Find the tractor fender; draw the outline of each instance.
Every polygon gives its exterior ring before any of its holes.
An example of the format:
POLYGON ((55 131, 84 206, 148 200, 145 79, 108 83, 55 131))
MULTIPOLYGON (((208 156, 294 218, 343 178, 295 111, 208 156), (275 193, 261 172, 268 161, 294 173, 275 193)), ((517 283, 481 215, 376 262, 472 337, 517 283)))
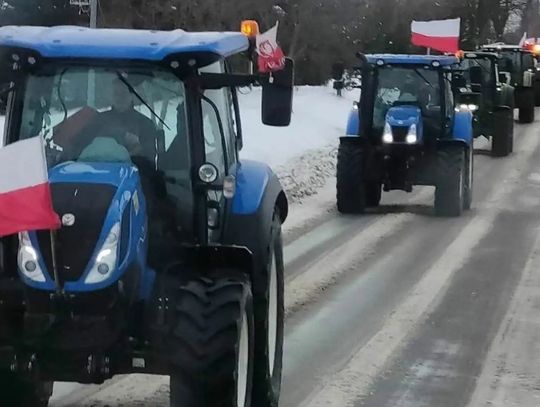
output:
POLYGON ((358 107, 354 107, 350 112, 348 118, 346 130, 346 136, 349 137, 355 137, 359 135, 360 133, 360 117, 358 107))
POLYGON ((281 185, 277 177, 267 165, 249 160, 241 160, 236 169, 236 192, 229 212, 226 217, 222 244, 245 247, 252 253, 255 266, 267 264, 268 248, 271 237, 271 230, 274 212, 277 207, 282 224, 286 219, 288 214, 288 201, 281 185))
MULTIPOLYGON (((453 126, 452 133, 452 137, 451 141, 460 141, 468 146, 472 144, 473 140, 473 115, 471 111, 465 110, 461 110, 455 113, 453 126)), ((442 142, 443 144, 451 140, 439 139, 438 144, 442 142)))

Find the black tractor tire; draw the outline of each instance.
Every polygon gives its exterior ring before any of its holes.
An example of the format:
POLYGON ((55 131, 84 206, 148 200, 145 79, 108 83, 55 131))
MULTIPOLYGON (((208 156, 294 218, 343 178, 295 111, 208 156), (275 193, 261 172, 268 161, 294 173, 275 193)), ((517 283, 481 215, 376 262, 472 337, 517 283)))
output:
POLYGON ((438 151, 438 180, 435 191, 435 212, 437 216, 446 217, 459 217, 463 212, 465 200, 466 168, 466 149, 461 146, 447 146, 438 151))
POLYGON ((463 208, 466 210, 470 210, 472 205, 473 199, 474 174, 474 149, 472 145, 467 150, 466 160, 465 164, 466 178, 464 195, 464 199, 463 208))
POLYGON ((382 193, 382 187, 380 183, 376 182, 370 182, 365 184, 366 200, 366 207, 374 208, 379 206, 381 201, 382 193))
POLYGON ((53 390, 53 382, 34 382, 28 381, 8 372, 0 371, 0 381, 2 390, 0 392, 0 405, 12 407, 47 407, 53 390))
POLYGON ((536 107, 540 106, 540 81, 538 80, 536 80, 534 85, 535 103, 536 107))
POLYGON ((514 122, 512 112, 501 111, 494 114, 494 122, 495 124, 492 139, 492 155, 496 157, 507 157, 513 150, 513 142, 514 122))
POLYGON ((270 239, 268 247, 268 262, 253 278, 254 284, 255 336, 255 354, 254 379, 252 397, 252 405, 259 407, 278 407, 281 388, 284 332, 284 271, 283 246, 281 228, 281 218, 277 207, 273 216, 270 239))
POLYGON ((253 378, 254 348, 254 321, 252 296, 250 286, 246 279, 235 273, 229 273, 225 270, 219 270, 214 278, 202 277, 194 278, 180 285, 171 312, 174 317, 174 325, 170 332, 169 345, 172 368, 170 379, 170 407, 250 407, 253 378))
POLYGON ((338 150, 337 169, 337 207, 339 212, 343 214, 354 214, 363 213, 367 205, 366 186, 363 179, 364 153, 363 147, 354 143, 341 143, 338 150))
POLYGON ((523 95, 523 100, 521 106, 519 110, 519 122, 521 123, 528 124, 534 122, 535 118, 535 97, 533 89, 528 89, 523 95))

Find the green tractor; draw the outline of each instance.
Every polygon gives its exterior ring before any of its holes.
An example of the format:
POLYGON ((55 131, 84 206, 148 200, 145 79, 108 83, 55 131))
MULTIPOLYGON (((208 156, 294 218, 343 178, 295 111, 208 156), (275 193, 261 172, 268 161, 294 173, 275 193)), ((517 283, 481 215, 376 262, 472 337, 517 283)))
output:
POLYGON ((514 120, 513 115, 515 92, 514 87, 506 83, 506 74, 500 72, 499 65, 502 59, 499 54, 490 52, 464 52, 460 65, 462 69, 463 80, 468 90, 481 97, 476 97, 477 103, 467 103, 467 92, 463 92, 458 104, 464 105, 474 112, 474 138, 483 136, 492 141, 492 155, 499 157, 508 156, 513 150, 514 136, 514 120))
POLYGON ((518 45, 507 45, 500 43, 495 44, 486 45, 481 48, 482 51, 498 53, 500 57, 498 65, 501 79, 505 79, 502 82, 514 87, 514 107, 519 109, 519 123, 532 123, 535 119, 535 107, 536 103, 535 96, 535 72, 536 62, 532 52, 523 48, 518 45))

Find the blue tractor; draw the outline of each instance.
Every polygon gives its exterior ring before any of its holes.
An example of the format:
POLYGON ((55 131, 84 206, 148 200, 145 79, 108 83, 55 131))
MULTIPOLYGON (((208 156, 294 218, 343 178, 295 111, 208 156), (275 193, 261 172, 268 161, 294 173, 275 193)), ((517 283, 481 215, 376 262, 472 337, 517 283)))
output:
POLYGON ((293 63, 287 58, 284 69, 267 76, 232 73, 230 59, 238 55, 253 56, 253 40, 240 33, 90 29, 78 27, 4 27, 0 29, 0 68, 8 96, 4 145, 32 137, 44 138, 54 208, 63 221, 59 231, 29 231, 0 239, 0 404, 11 407, 47 407, 54 380, 97 384, 118 374, 139 373, 170 375, 170 405, 174 407, 270 407, 278 404, 281 380, 284 308, 281 224, 287 219, 288 202, 276 175, 264 164, 240 159, 242 132, 236 87, 258 83, 262 88, 262 121, 269 126, 287 126, 291 120, 293 63))
MULTIPOLYGON (((460 99, 458 86, 453 86, 454 77, 453 70, 459 59, 451 56, 395 55, 359 55, 362 62, 362 88, 360 102, 356 104, 349 116, 346 136, 340 139, 337 167, 337 206, 340 213, 362 213, 366 208, 379 206, 382 191, 401 190, 411 192, 414 185, 435 185, 435 213, 440 216, 460 216, 464 209, 469 209, 472 201, 473 139, 473 115, 466 105, 456 103, 460 99)), ((466 94, 468 98, 475 95, 466 94)))

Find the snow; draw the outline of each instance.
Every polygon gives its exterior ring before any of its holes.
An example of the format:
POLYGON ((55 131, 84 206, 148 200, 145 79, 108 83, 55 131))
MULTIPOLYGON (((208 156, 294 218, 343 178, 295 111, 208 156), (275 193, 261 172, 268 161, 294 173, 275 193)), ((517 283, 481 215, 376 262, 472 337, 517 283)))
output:
POLYGON ((240 95, 241 115, 244 139, 244 147, 241 153, 242 157, 265 162, 272 166, 282 165, 294 158, 303 155, 306 151, 320 149, 329 145, 336 145, 339 137, 345 133, 346 121, 354 100, 358 100, 359 96, 358 91, 349 92, 344 91, 343 97, 338 97, 333 89, 325 86, 317 87, 296 87, 294 92, 292 121, 289 127, 280 128, 265 126, 261 123, 261 88, 247 89, 247 94, 240 95))

